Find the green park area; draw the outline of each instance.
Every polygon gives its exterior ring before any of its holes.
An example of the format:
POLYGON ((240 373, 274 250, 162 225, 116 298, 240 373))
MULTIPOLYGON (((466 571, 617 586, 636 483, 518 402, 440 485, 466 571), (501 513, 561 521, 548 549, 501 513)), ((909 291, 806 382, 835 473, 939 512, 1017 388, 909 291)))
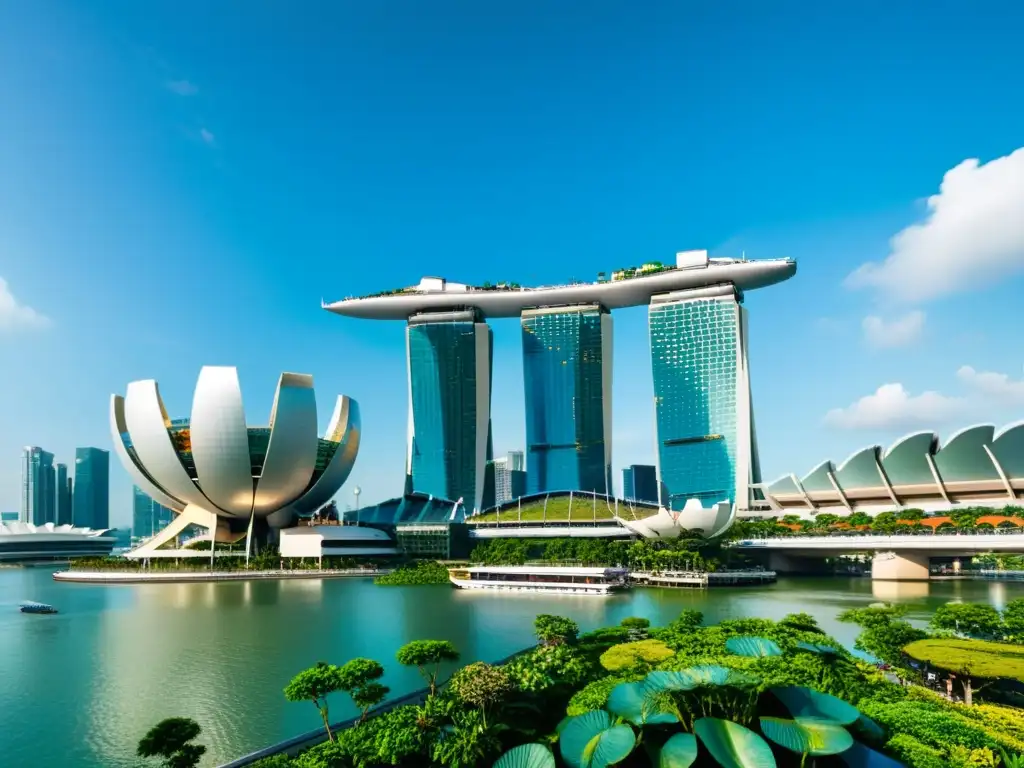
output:
POLYGON ((472 518, 471 523, 566 521, 580 523, 614 519, 617 507, 619 517, 627 520, 644 518, 656 514, 658 510, 656 506, 627 503, 620 500, 616 508, 616 502, 600 496, 595 497, 589 494, 549 496, 545 499, 532 499, 521 504, 508 504, 497 510, 472 518))

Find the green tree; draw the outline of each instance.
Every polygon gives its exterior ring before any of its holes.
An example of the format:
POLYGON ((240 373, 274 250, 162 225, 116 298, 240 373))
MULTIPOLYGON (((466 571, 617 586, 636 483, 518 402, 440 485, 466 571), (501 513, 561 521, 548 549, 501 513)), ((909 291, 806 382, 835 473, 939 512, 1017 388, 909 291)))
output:
POLYGON ((206 751, 206 746, 190 743, 201 734, 201 728, 192 718, 172 717, 161 721, 150 729, 138 743, 136 753, 142 758, 159 757, 163 758, 163 768, 195 768, 206 751))
POLYGON ((535 633, 542 645, 574 644, 578 637, 579 628, 577 624, 568 618, 552 615, 542 614, 537 616, 534 623, 535 633))
POLYGON ((389 692, 389 688, 377 682, 382 676, 384 672, 383 666, 375 660, 364 658, 355 658, 338 668, 337 676, 339 683, 339 689, 348 694, 361 713, 359 722, 363 722, 369 709, 381 703, 389 692))
POLYGON ((680 613, 669 625, 670 629, 676 632, 684 633, 694 631, 701 627, 703 623, 704 617, 701 611, 694 609, 684 609, 680 613))
POLYGON ((818 633, 823 633, 815 618, 806 612, 797 612, 785 616, 778 624, 800 631, 818 633))
POLYGON ((890 534, 894 532, 898 526, 899 516, 894 512, 888 511, 877 514, 872 520, 870 530, 875 533, 890 534))
POLYGON ((909 644, 927 637, 927 633, 912 626, 901 618, 908 610, 903 606, 879 604, 863 608, 846 610, 837 617, 843 622, 856 624, 863 629, 855 641, 855 647, 870 654, 880 661, 896 667, 905 667, 903 648, 909 644))
POLYGON ((939 607, 930 622, 930 627, 937 630, 951 631, 972 637, 985 639, 1001 637, 1003 633, 1003 620, 998 611, 990 605, 970 603, 950 603, 939 607))
POLYGON ((514 690, 514 684, 508 673, 504 669, 481 662, 476 662, 466 666, 454 674, 450 682, 451 689, 458 699, 464 703, 478 707, 481 713, 483 727, 487 727, 487 710, 498 704, 514 690))
POLYGON ((288 702, 311 701, 317 709, 323 722, 329 740, 334 742, 334 736, 330 728, 328 703, 327 698, 329 694, 342 690, 344 682, 340 674, 340 670, 338 666, 321 661, 314 666, 302 671, 295 676, 284 689, 284 694, 288 702))
POLYGON ((856 527, 864 525, 871 525, 872 521, 871 516, 863 512, 855 512, 846 517, 846 522, 852 527, 856 527))
POLYGON ((1024 598, 1018 598, 1007 603, 1003 610, 1002 615, 1004 630, 1009 637, 1016 642, 1020 642, 1024 637, 1024 598))
POLYGON ((444 662, 453 662, 459 659, 459 653, 453 644, 446 640, 417 640, 408 643, 400 648, 396 655, 398 662, 406 666, 416 666, 421 674, 428 683, 431 697, 436 693, 436 683, 440 670, 440 665, 444 662))
POLYGON ((631 639, 641 640, 647 637, 647 631, 650 626, 650 620, 640 617, 627 617, 620 622, 620 626, 629 630, 629 635, 631 639))

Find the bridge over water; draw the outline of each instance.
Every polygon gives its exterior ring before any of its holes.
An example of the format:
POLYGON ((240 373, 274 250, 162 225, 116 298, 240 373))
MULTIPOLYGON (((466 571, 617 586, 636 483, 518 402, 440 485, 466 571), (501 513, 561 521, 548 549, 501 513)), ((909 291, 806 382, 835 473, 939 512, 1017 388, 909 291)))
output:
POLYGON ((871 578, 885 580, 928 580, 931 557, 957 558, 983 554, 1024 554, 1024 533, 933 534, 907 535, 843 535, 775 537, 737 540, 733 548, 748 552, 765 552, 769 554, 770 568, 780 573, 814 571, 818 565, 814 560, 846 554, 874 553, 871 578))

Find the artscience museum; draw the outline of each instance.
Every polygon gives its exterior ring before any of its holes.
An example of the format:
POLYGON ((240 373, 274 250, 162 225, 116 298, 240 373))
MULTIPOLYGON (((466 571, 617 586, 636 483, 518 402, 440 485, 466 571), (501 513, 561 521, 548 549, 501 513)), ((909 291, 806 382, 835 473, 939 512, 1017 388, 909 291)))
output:
POLYGON ((231 543, 265 537, 272 531, 293 526, 300 517, 311 515, 332 499, 350 475, 360 445, 360 422, 357 402, 339 394, 325 435, 318 436, 317 408, 312 375, 281 373, 268 421, 255 427, 247 424, 236 368, 208 366, 201 370, 194 393, 190 418, 171 420, 154 379, 130 382, 125 396, 113 395, 110 402, 110 419, 114 448, 132 481, 155 501, 177 513, 172 523, 130 553, 130 557, 173 557, 195 555, 195 550, 182 551, 175 546, 178 538, 190 525, 205 529, 213 543, 231 543))

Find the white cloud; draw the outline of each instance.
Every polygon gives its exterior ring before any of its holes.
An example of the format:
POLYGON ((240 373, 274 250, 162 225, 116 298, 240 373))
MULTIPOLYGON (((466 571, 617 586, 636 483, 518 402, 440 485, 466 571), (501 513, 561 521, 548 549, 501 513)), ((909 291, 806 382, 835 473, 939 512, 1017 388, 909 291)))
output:
POLYGON ((1015 405, 1024 404, 1024 380, 1012 379, 1006 374, 994 372, 980 372, 969 366, 962 366, 957 372, 957 378, 974 392, 981 396, 998 400, 1006 403, 1015 405))
POLYGON ((854 288, 873 287, 889 298, 911 302, 924 301, 992 282, 1000 277, 1024 270, 1024 169, 1024 147, 983 165, 977 159, 965 160, 945 174, 938 194, 928 198, 928 213, 924 220, 906 228, 891 238, 889 255, 884 261, 865 263, 847 278, 847 285, 854 288))
POLYGON ((41 328, 50 325, 49 319, 32 308, 19 303, 8 287, 6 280, 0 277, 0 332, 8 332, 23 328, 41 328))
POLYGON ((871 429, 876 430, 934 428, 964 415, 970 409, 970 403, 966 398, 949 397, 933 391, 924 392, 919 395, 910 395, 899 382, 882 385, 875 393, 861 398, 845 408, 832 409, 825 415, 825 425, 850 430, 871 429))
POLYGON ((919 310, 915 310, 891 321, 886 321, 882 318, 874 315, 865 317, 862 323, 865 339, 869 345, 878 348, 888 348, 905 346, 915 341, 920 337, 925 321, 925 313, 919 310))
POLYGON ((194 84, 187 80, 174 80, 168 82, 166 85, 169 90, 180 96, 192 96, 198 93, 198 87, 194 84))
POLYGON ((202 127, 199 132, 200 137, 203 142, 211 146, 215 141, 215 137, 213 133, 206 128, 202 127))

